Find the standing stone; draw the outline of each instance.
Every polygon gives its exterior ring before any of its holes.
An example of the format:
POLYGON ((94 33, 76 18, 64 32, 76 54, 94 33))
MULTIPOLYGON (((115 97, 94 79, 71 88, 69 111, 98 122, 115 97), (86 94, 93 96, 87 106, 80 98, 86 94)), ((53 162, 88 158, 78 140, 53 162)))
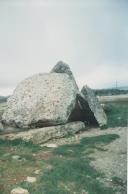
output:
POLYGON ((102 127, 106 125, 107 125, 107 118, 105 113, 103 109, 93 91, 94 90, 91 90, 88 86, 84 86, 82 89, 80 94, 79 95, 79 100, 82 108, 85 115, 85 120, 91 122, 89 123, 93 123, 93 121, 97 122, 98 123, 100 127, 102 127))
POLYGON ((68 75, 69 75, 70 79, 71 79, 75 82, 74 83, 77 87, 78 88, 77 84, 76 83, 75 79, 71 70, 68 64, 64 63, 63 61, 59 61, 53 68, 51 71, 51 73, 64 73, 68 75))
POLYGON ((76 102, 76 97, 78 90, 72 79, 70 79, 69 75, 61 73, 45 73, 43 74, 38 74, 28 78, 23 81, 18 85, 14 91, 13 95, 9 98, 7 104, 7 108, 4 113, 2 117, 3 123, 21 128, 29 128, 49 126, 63 124, 67 122, 70 115, 75 106, 76 102))

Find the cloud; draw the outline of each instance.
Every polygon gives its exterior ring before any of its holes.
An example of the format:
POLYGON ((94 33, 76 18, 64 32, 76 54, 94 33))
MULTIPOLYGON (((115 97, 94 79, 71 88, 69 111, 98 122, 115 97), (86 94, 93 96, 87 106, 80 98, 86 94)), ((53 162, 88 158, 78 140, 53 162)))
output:
MULTIPOLYGON (((78 84, 80 88, 87 84, 88 85, 92 88, 97 88, 97 84, 99 87, 100 88, 104 88, 115 87, 116 85, 116 81, 118 84, 118 86, 125 86, 127 82, 127 71, 124 72, 124 70, 121 65, 117 70, 116 65, 115 67, 113 66, 110 67, 106 65, 98 65, 97 68, 92 70, 86 74, 82 74, 81 76, 76 77, 77 81, 78 84), (120 78, 120 77, 122 77, 121 81, 120 78)), ((124 65, 123 65, 124 67, 128 65, 124 65)))
POLYGON ((1 72, 0 77, 0 87, 14 87, 23 79, 33 74, 41 72, 49 72, 53 66, 57 63, 58 60, 62 60, 69 64, 81 87, 86 82, 93 87, 103 87, 114 84, 115 80, 119 80, 119 83, 126 85, 128 81, 125 75, 128 70, 128 57, 127 53, 128 47, 127 40, 128 42, 128 24, 127 22, 128 14, 127 10, 128 6, 128 1, 124 0, 121 1, 117 0, 79 0, 36 0, 38 1, 30 0, 11 0, 7 1, 0 1, 0 68, 1 72))
POLYGON ((8 87, 2 88, 4 87, 1 88, 0 86, 0 96, 7 96, 12 95, 13 91, 14 91, 14 87, 10 88, 12 87, 8 87))

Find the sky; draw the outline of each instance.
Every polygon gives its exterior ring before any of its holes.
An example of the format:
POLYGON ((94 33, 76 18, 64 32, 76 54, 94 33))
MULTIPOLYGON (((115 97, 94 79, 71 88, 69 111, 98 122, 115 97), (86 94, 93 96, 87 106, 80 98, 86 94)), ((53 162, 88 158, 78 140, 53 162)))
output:
POLYGON ((68 64, 73 72, 79 87, 81 87, 86 84, 92 88, 100 88, 115 87, 117 81, 118 86, 128 86, 128 5, 128 0, 0 0, 0 95, 10 95, 19 82, 28 77, 34 74, 42 72, 49 72, 57 62, 61 60, 68 64))

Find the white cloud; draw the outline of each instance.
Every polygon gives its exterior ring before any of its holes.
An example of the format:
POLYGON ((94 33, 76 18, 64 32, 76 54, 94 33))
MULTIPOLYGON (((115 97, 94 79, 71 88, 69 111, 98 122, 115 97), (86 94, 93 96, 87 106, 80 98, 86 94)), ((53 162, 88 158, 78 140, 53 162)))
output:
POLYGON ((18 82, 31 75, 41 72, 49 72, 52 67, 56 64, 58 60, 62 60, 69 64, 80 86, 87 84, 94 88, 112 86, 116 80, 121 84, 127 85, 128 81, 126 74, 128 71, 128 57, 127 53, 128 47, 127 40, 128 22, 127 24, 128 11, 127 13, 128 4, 125 0, 121 1, 113 0, 114 1, 108 0, 54 0, 11 0, 7 1, 0 1, 0 82, 0 88, 6 87, 9 92, 8 86, 11 88, 16 86, 18 82))
POLYGON ((13 91, 14 91, 14 87, 10 88, 12 87, 6 87, 4 88, 0 87, 0 96, 5 96, 12 95, 13 91))
POLYGON ((124 71, 124 69, 126 65, 121 65, 120 67, 116 68, 116 66, 112 65, 110 66, 106 64, 107 65, 98 65, 97 68, 94 69, 87 73, 80 75, 82 76, 77 76, 76 79, 80 88, 84 85, 86 85, 86 84, 92 88, 100 88, 115 87, 116 85, 116 81, 118 84, 118 86, 124 86, 128 84, 128 80, 127 71, 124 71))

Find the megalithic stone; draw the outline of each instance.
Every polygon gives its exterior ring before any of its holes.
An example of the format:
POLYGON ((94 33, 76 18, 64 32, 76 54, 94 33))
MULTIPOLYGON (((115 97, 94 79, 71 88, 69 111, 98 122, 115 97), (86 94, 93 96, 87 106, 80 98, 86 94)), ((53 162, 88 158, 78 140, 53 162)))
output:
POLYGON ((86 130, 86 127, 84 123, 80 121, 76 122, 73 122, 67 123, 63 125, 60 125, 47 127, 32 129, 29 130, 16 133, 4 134, 0 136, 0 139, 5 139, 12 140, 21 139, 28 142, 29 141, 33 142, 35 144, 43 143, 47 142, 52 139, 55 139, 65 137, 70 135, 74 135, 76 133, 80 131, 86 130))
POLYGON ((14 126, 21 128, 32 128, 39 127, 50 126, 67 123, 69 117, 76 104, 76 97, 78 90, 74 82, 67 74, 63 73, 39 73, 41 74, 34 75, 24 80, 18 85, 14 91, 13 95, 9 98, 7 104, 7 108, 2 116, 2 122, 7 125, 14 126))
POLYGON ((107 117, 95 94, 93 90, 91 89, 86 85, 85 87, 84 85, 81 91, 78 96, 78 98, 82 108, 85 115, 85 120, 90 122, 91 124, 92 120, 93 120, 98 123, 99 126, 102 127, 107 125, 107 117))
POLYGON ((62 61, 61 61, 57 62, 57 63, 53 68, 50 73, 66 73, 70 78, 71 79, 75 82, 74 83, 77 87, 78 89, 78 87, 73 74, 69 66, 69 65, 62 61))

